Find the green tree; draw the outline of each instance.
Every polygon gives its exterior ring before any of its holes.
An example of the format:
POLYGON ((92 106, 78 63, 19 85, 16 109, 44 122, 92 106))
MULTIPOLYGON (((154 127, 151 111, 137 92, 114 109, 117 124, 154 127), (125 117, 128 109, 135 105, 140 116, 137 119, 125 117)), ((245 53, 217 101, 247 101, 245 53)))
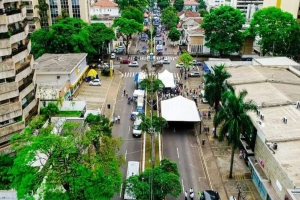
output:
POLYGON ((206 10, 207 8, 207 6, 204 0, 198 0, 199 5, 199 9, 203 9, 206 10))
POLYGON ((186 53, 181 54, 179 58, 178 59, 178 63, 183 63, 185 71, 185 73, 187 73, 187 69, 188 71, 191 66, 190 64, 193 60, 193 58, 189 53, 185 52, 186 53))
POLYGON ((51 102, 45 107, 41 108, 41 114, 44 115, 50 120, 50 118, 59 113, 59 109, 57 105, 55 103, 51 102))
POLYGON ((128 48, 132 34, 139 32, 142 32, 143 28, 143 24, 141 24, 132 19, 129 19, 121 17, 122 18, 115 18, 114 20, 113 27, 115 27, 116 28, 118 33, 119 33, 123 36, 125 48, 125 52, 127 55, 128 51, 128 48))
POLYGON ((210 13, 205 9, 199 9, 198 12, 199 12, 201 17, 204 17, 208 14, 210 13))
MULTIPOLYGON (((208 102, 210 106, 214 107, 214 109, 216 113, 218 112, 222 94, 227 90, 232 88, 231 87, 227 82, 227 78, 228 79, 232 76, 225 70, 225 66, 222 64, 217 66, 213 68, 211 73, 208 73, 204 74, 205 84, 205 98, 208 102)), ((216 137, 216 130, 217 126, 215 124, 215 128, 214 137, 216 137)))
POLYGON ((257 111, 257 106, 250 101, 246 103, 244 100, 248 92, 244 90, 240 92, 238 96, 235 95, 234 91, 228 90, 222 94, 222 99, 223 105, 220 111, 216 115, 214 119, 214 124, 219 125, 221 124, 220 133, 220 140, 228 133, 228 140, 231 144, 232 148, 231 155, 230 167, 229 178, 232 178, 233 167, 234 157, 234 151, 237 147, 240 142, 240 134, 249 134, 253 132, 253 128, 252 121, 250 117, 247 113, 250 111, 257 111))
POLYGON ((116 192, 118 192, 122 181, 122 175, 119 168, 125 160, 117 155, 121 145, 121 140, 105 136, 101 137, 101 145, 99 151, 95 151, 95 147, 93 146, 92 139, 84 134, 86 128, 83 123, 65 123, 61 128, 60 134, 53 134, 51 126, 41 129, 38 136, 34 136, 31 131, 21 134, 15 134, 11 140, 17 152, 17 156, 10 172, 12 176, 12 183, 11 187, 16 189, 18 194, 18 199, 33 199, 32 195, 36 193, 40 190, 40 198, 52 200, 58 199, 111 199, 116 192))
POLYGON ((179 12, 183 10, 184 4, 184 0, 174 0, 174 1, 173 5, 175 9, 179 12))
POLYGON ((168 38, 173 42, 178 41, 180 39, 181 33, 181 32, 174 27, 172 28, 171 29, 168 34, 168 38))
MULTIPOLYGON (((164 86, 163 82, 159 79, 155 78, 155 75, 152 75, 149 71, 147 64, 144 64, 141 68, 141 70, 145 72, 147 77, 139 83, 140 87, 145 89, 150 93, 155 92, 159 90, 164 88, 164 86)), ((161 64, 156 64, 154 70, 154 74, 156 74, 163 68, 163 64, 159 63, 161 64)))
POLYGON ((62 9, 61 12, 61 14, 56 17, 55 20, 57 22, 61 20, 62 19, 70 17, 68 12, 64 9, 62 9))
POLYGON ((177 12, 174 7, 170 6, 169 6, 163 10, 162 13, 161 18, 162 22, 166 27, 168 29, 172 29, 170 28, 176 27, 179 21, 179 17, 177 16, 177 12))
POLYGON ((170 5, 170 1, 168 0, 158 0, 157 3, 157 4, 160 8, 162 10, 166 8, 170 5))
POLYGON ((146 0, 117 0, 116 3, 117 3, 120 10, 121 11, 122 11, 128 7, 131 6, 136 8, 142 11, 143 10, 147 7, 148 1, 146 0))
POLYGON ((274 56, 280 56, 295 57, 299 55, 300 38, 300 34, 299 25, 293 15, 287 12, 282 11, 280 8, 272 7, 267 7, 255 12, 251 21, 249 31, 253 37, 258 36, 260 38, 258 42, 260 46, 261 52, 263 56, 270 54, 274 56))
POLYGON ((122 17, 128 19, 132 19, 139 23, 143 24, 144 20, 142 11, 135 7, 131 6, 127 7, 126 6, 125 10, 122 11, 121 16, 122 17))
POLYGON ((31 52, 34 56, 35 60, 36 59, 45 53, 51 53, 49 52, 48 51, 48 43, 49 43, 46 37, 48 33, 48 31, 44 29, 40 29, 30 34, 31 44, 32 44, 31 48, 31 52))
POLYGON ((245 22, 245 19, 242 14, 241 11, 230 6, 222 6, 215 9, 207 15, 205 17, 202 24, 201 23, 201 27, 205 29, 206 43, 205 45, 213 51, 219 52, 221 56, 225 54, 229 54, 234 52, 238 52, 242 47, 244 40, 244 36, 241 31, 242 27, 245 22))
POLYGON ((157 166, 153 169, 148 169, 139 175, 132 176, 125 181, 126 192, 133 194, 138 199, 149 199, 149 196, 151 196, 151 189, 150 180, 153 179, 153 183, 154 199, 164 199, 168 195, 175 197, 179 196, 181 192, 180 176, 178 170, 177 164, 165 158, 161 162, 161 164, 157 166))
POLYGON ((10 176, 9 172, 13 165, 14 159, 14 157, 10 155, 6 154, 0 154, 0 190, 6 190, 10 189, 11 182, 10 177, 10 176))

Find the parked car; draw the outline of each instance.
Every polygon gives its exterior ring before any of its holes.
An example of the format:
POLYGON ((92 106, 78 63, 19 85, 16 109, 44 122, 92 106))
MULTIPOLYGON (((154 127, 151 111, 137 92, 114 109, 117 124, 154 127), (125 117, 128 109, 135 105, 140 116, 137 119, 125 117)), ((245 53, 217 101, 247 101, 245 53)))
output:
POLYGON ((196 66, 201 66, 202 64, 203 63, 197 60, 193 60, 193 65, 196 66))
POLYGON ((120 60, 120 64, 129 64, 130 63, 130 59, 129 58, 125 58, 125 59, 120 60))
POLYGON ((166 58, 164 58, 162 62, 164 63, 162 64, 170 64, 170 61, 166 58))
POLYGON ((90 84, 88 85, 93 86, 101 86, 101 82, 100 79, 94 79, 88 83, 90 84))
POLYGON ((103 69, 110 68, 108 63, 102 63, 104 64, 99 64, 98 67, 99 69, 103 69))
POLYGON ((111 59, 115 59, 116 58, 116 54, 115 53, 111 53, 111 59))
POLYGON ((184 64, 182 63, 178 63, 177 65, 176 63, 176 68, 183 68, 184 66, 184 64))
POLYGON ((198 72, 191 72, 187 75, 190 77, 200 77, 200 73, 198 72))
POLYGON ((130 62, 128 66, 131 67, 139 67, 139 65, 137 61, 133 61, 131 62, 130 62))
POLYGON ((200 200, 220 200, 220 197, 218 192, 213 190, 204 190, 202 193, 201 198, 200 196, 200 200))

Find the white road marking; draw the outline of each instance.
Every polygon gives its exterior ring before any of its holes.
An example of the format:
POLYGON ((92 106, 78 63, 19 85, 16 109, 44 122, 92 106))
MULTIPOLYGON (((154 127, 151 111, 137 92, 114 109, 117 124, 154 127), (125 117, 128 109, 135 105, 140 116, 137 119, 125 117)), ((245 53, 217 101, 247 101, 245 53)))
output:
POLYGON ((179 160, 179 151, 177 147, 177 152, 178 158, 179 160))
POLYGON ((126 160, 127 154, 127 150, 126 150, 125 154, 124 158, 125 156, 125 162, 126 160))
POLYGON ((184 188, 183 179, 180 181, 182 181, 182 185, 183 193, 185 192, 184 188))
POLYGON ((123 184, 121 184, 120 191, 120 199, 122 196, 122 188, 123 184))
POLYGON ((131 114, 133 110, 133 107, 131 107, 131 114))
POLYGON ((130 127, 129 125, 128 134, 130 134, 130 127))

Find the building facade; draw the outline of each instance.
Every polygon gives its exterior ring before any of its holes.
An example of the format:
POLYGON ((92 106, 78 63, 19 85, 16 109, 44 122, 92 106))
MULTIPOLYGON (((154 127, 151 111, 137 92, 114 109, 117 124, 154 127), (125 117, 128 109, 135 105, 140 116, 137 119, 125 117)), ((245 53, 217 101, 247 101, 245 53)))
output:
POLYGON ((88 23, 90 22, 90 16, 89 12, 90 8, 90 4, 88 0, 43 0, 45 1, 37 0, 22 0, 23 4, 26 5, 27 12, 26 19, 30 27, 30 31, 32 32, 40 28, 44 28, 46 29, 57 21, 57 17, 61 16, 63 10, 71 17, 75 18, 79 18, 88 23))
MULTIPOLYGON (((8 143, 12 135, 24 129, 25 123, 35 112, 37 108, 36 106, 34 80, 33 61, 33 57, 30 53, 31 47, 31 43, 28 37, 29 31, 29 25, 26 20, 26 6, 21 1, 7 0, 2 0, 0 3, 0 147, 4 146, 9 147, 8 143)), ((5 151, 5 148, 0 149, 5 151)))
POLYGON ((263 7, 267 7, 274 6, 278 8, 280 8, 284 11, 291 13, 294 17, 296 19, 300 22, 300 0, 287 0, 289 1, 283 0, 264 0, 263 3, 263 7))

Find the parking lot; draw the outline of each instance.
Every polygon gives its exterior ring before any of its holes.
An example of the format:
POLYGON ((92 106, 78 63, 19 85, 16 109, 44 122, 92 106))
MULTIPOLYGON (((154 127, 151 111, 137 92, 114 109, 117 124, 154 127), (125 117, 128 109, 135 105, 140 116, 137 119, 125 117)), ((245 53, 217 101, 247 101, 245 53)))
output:
MULTIPOLYGON (((112 79, 113 78, 100 76, 101 84, 101 86, 91 86, 86 82, 82 83, 80 87, 77 91, 74 96, 76 100, 79 100, 86 101, 88 110, 95 110, 99 108, 101 109, 102 106, 105 102, 106 97, 112 80, 112 79)), ((98 72, 99 75, 100 73, 100 71, 96 71, 98 72)))

